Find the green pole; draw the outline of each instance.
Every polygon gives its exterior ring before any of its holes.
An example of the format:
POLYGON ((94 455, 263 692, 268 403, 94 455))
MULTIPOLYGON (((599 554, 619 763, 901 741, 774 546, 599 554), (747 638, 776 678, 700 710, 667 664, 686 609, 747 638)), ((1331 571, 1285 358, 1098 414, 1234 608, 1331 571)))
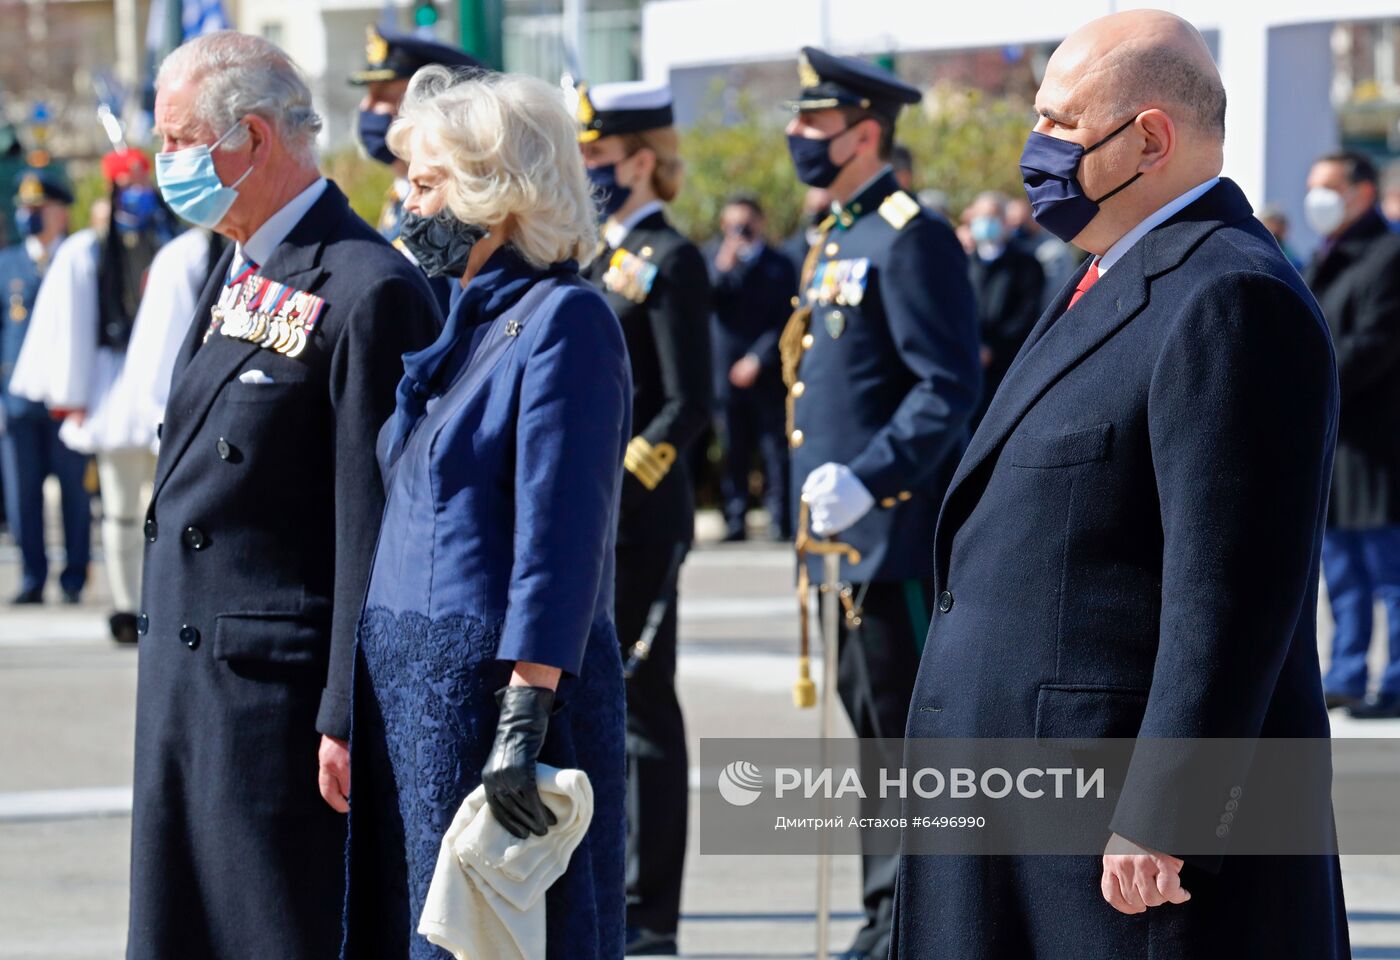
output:
POLYGON ((502 0, 459 0, 459 28, 461 45, 468 52, 495 69, 503 69, 502 19, 503 15, 502 0))

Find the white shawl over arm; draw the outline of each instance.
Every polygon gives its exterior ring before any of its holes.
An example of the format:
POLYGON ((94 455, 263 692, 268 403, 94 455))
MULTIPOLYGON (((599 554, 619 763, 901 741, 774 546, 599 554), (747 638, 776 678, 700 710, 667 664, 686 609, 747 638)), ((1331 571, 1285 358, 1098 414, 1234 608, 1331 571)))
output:
POLYGON ((10 392, 57 409, 84 409, 89 405, 97 343, 98 313, 97 272, 99 245, 96 233, 89 229, 74 234, 60 245, 39 289, 27 333, 10 382, 10 392))

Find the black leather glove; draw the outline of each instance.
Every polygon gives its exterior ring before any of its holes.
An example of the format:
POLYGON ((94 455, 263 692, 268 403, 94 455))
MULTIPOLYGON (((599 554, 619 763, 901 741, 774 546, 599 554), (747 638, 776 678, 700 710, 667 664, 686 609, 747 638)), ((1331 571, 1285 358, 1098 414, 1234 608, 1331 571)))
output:
POLYGON ((495 693, 500 712, 494 744, 481 775, 488 804, 499 823, 513 835, 523 840, 531 833, 542 837, 557 820, 540 798, 536 778, 537 759, 544 741, 555 696, 550 689, 530 686, 507 686, 495 693))

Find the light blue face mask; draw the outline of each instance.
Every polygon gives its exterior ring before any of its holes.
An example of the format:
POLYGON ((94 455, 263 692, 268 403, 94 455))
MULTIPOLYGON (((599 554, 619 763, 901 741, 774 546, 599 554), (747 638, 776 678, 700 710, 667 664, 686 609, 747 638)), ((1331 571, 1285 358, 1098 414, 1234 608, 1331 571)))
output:
POLYGON ((237 188, 253 170, 252 166, 232 184, 225 186, 220 179, 215 168, 212 151, 239 128, 241 120, 210 145, 199 145, 181 150, 156 154, 156 177, 163 199, 173 212, 186 221, 213 230, 225 216, 237 198, 237 188))

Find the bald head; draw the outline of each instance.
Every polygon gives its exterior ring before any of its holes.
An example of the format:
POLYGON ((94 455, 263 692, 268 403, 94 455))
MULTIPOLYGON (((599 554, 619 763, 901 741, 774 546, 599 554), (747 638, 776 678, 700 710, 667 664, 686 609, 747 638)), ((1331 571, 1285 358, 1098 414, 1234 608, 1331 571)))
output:
POLYGON ((1225 93, 1218 71, 1203 37, 1187 20, 1160 10, 1135 10, 1099 18, 1076 31, 1056 50, 1047 67, 1046 84, 1052 81, 1067 94, 1085 102, 1086 113, 1101 113, 1103 122, 1114 123, 1151 108, 1162 109, 1180 126, 1192 127, 1204 137, 1224 141, 1225 93))
POLYGON ((1223 164, 1225 95, 1219 74, 1201 34, 1187 21, 1163 11, 1137 10, 1093 20, 1064 41, 1050 59, 1036 101, 1038 134, 1078 144, 1084 150, 1075 174, 1083 194, 1098 206, 1097 214, 1073 240, 1081 247, 1099 255, 1137 224, 1179 196, 1220 174, 1223 164))

